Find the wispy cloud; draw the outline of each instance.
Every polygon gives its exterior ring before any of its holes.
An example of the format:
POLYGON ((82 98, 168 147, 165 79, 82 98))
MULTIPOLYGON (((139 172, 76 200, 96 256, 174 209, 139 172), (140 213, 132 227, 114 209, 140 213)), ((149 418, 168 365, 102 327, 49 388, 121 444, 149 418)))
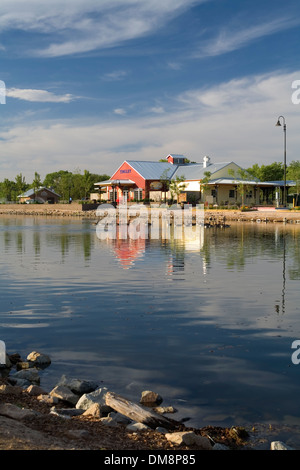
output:
POLYGON ((128 74, 128 72, 124 70, 115 70, 117 71, 110 72, 102 75, 101 79, 105 81, 119 81, 125 79, 125 78, 128 74))
POLYGON ((114 109, 114 114, 119 115, 124 115, 126 114, 126 110, 123 108, 118 108, 114 109))
POLYGON ((57 95, 51 92, 45 90, 31 89, 25 89, 11 88, 6 90, 6 96, 10 98, 14 98, 27 101, 34 102, 41 102, 64 103, 68 103, 75 99, 75 98, 72 94, 57 95))
POLYGON ((53 57, 79 53, 117 46, 126 41, 144 36, 155 31, 167 22, 192 6, 203 3, 210 0, 166 0, 162 1, 154 0, 143 1, 137 0, 55 0, 49 2, 39 2, 35 0, 14 0, 14 6, 12 10, 11 0, 1 0, 0 11, 0 31, 19 30, 29 33, 37 33, 41 35, 40 47, 31 51, 34 56, 53 57))
POLYGON ((216 56, 230 52, 247 46, 255 41, 267 36, 298 26, 300 23, 300 19, 296 17, 283 17, 275 19, 263 23, 245 27, 245 25, 238 27, 232 26, 222 30, 218 35, 212 39, 202 43, 198 50, 193 55, 196 57, 201 57, 216 56))
POLYGON ((124 119, 120 119, 120 113, 123 108, 119 108, 119 117, 90 122, 75 116, 72 120, 56 120, 52 122, 35 121, 27 119, 15 123, 6 129, 2 127, 0 131, 2 153, 1 168, 6 177, 14 178, 18 167, 30 179, 36 170, 41 174, 59 170, 63 161, 65 169, 81 168, 83 160, 85 167, 98 174, 102 173, 111 174, 125 159, 158 160, 172 152, 184 154, 193 161, 202 161, 203 155, 210 155, 213 161, 235 161, 246 168, 256 162, 266 164, 282 160, 282 133, 275 125, 279 114, 283 114, 287 119, 289 133, 287 162, 298 159, 298 127, 299 107, 291 103, 292 82, 300 76, 299 70, 289 74, 280 72, 266 75, 257 75, 236 80, 232 80, 216 85, 187 91, 179 96, 174 97, 173 107, 167 106, 168 112, 139 116, 128 116, 124 119))

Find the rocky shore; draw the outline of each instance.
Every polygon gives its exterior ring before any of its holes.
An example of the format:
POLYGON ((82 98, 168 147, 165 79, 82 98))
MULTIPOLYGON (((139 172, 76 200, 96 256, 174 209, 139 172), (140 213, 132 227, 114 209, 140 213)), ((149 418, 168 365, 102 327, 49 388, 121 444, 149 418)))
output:
MULTIPOLYGON (((205 221, 211 220, 216 221, 220 220, 241 222, 282 223, 300 224, 300 210, 278 210, 270 208, 268 209, 261 207, 254 210, 244 211, 236 209, 236 210, 205 209, 205 221)), ((0 204, 0 215, 20 215, 62 217, 72 217, 94 219, 98 218, 95 209, 87 210, 83 210, 82 204, 74 202, 70 204, 0 204)))
POLYGON ((248 429, 241 427, 222 428, 210 426, 198 429, 190 428, 185 424, 172 418, 177 411, 171 406, 162 406, 163 398, 154 391, 143 391, 138 402, 132 402, 99 385, 95 382, 62 376, 50 391, 44 389, 41 383, 40 372, 51 365, 51 357, 33 350, 24 361, 19 354, 6 355, 6 364, 1 366, 2 377, 0 381, 0 450, 103 450, 128 451, 147 450, 166 451, 235 450, 294 450, 291 446, 277 440, 272 440, 274 434, 263 438, 254 428, 248 429))

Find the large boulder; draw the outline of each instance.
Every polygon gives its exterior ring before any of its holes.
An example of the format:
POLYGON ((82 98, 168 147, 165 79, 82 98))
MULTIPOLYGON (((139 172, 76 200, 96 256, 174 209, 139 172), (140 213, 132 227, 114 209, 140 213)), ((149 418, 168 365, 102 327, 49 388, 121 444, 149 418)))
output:
POLYGON ((63 385, 59 385, 50 391, 50 396, 55 397, 64 402, 70 403, 71 405, 75 406, 78 400, 78 396, 71 391, 68 387, 64 387, 63 385))
POLYGON ((49 356, 36 351, 32 351, 27 357, 27 361, 29 361, 33 363, 38 366, 43 366, 51 364, 51 360, 49 356))
POLYGON ((151 391, 143 391, 141 395, 140 403, 146 406, 154 406, 159 405, 161 404, 163 400, 161 396, 155 392, 151 391))
POLYGON ((15 373, 10 377, 13 379, 21 379, 27 382, 29 382, 29 384, 35 384, 39 385, 40 383, 40 379, 38 371, 34 368, 30 368, 32 369, 24 369, 19 371, 15 373))
POLYGON ((81 395, 90 393, 94 391, 98 388, 98 384, 96 382, 83 380, 75 378, 68 378, 64 375, 63 375, 57 385, 61 385, 66 387, 68 388, 74 393, 81 396, 81 395))
POLYGON ((86 410, 95 403, 99 404, 103 413, 108 413, 112 411, 111 407, 107 406, 105 398, 108 391, 108 389, 104 387, 103 388, 99 388, 97 389, 93 392, 87 394, 83 394, 79 399, 76 405, 76 408, 80 408, 86 410))

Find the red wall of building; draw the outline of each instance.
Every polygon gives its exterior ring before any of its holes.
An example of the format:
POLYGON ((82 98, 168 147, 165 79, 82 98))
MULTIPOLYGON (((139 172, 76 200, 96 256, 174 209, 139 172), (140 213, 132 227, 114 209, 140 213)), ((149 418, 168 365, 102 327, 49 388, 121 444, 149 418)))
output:
POLYGON ((138 173, 126 162, 124 162, 118 170, 112 175, 111 179, 117 180, 122 179, 127 179, 131 180, 135 182, 138 188, 142 188, 144 191, 145 187, 145 179, 138 173))

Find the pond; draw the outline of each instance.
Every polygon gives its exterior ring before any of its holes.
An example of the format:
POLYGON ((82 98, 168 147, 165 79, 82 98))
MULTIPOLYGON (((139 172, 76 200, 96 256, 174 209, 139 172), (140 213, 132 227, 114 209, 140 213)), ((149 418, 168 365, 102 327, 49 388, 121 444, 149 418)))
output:
POLYGON ((49 354, 52 360, 51 366, 41 372, 41 385, 50 390, 62 375, 95 381, 113 391, 138 402, 143 390, 154 390, 164 398, 163 406, 173 405, 178 411, 176 419, 190 417, 190 426, 224 426, 256 423, 300 425, 300 413, 297 401, 300 383, 300 365, 291 358, 298 357, 291 344, 300 338, 300 299, 299 292, 300 270, 300 225, 276 223, 231 223, 230 227, 201 229, 199 238, 186 237, 122 239, 99 239, 94 221, 85 219, 24 216, 2 216, 0 220, 1 280, 0 339, 5 342, 8 354, 18 352, 24 359, 33 349, 49 354))

